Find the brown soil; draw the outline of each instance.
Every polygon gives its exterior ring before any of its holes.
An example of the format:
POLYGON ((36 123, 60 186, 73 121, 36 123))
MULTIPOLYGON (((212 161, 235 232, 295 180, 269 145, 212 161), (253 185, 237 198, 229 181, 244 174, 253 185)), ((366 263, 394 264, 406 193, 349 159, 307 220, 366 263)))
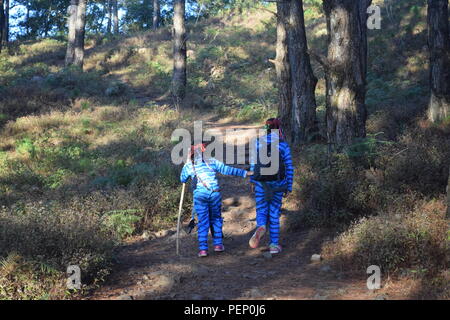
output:
MULTIPOLYGON (((268 236, 264 238, 263 246, 257 249, 249 249, 248 242, 256 226, 255 219, 255 206, 248 179, 221 176, 220 180, 224 202, 223 207, 225 253, 214 253, 210 247, 210 255, 205 258, 197 258, 197 241, 195 232, 189 235, 182 229, 181 234, 181 256, 176 256, 176 229, 166 230, 158 233, 153 239, 145 240, 140 237, 133 239, 120 249, 117 266, 106 284, 91 295, 88 299, 265 299, 406 299, 410 291, 391 282, 376 292, 368 290, 366 286, 367 274, 349 277, 332 268, 324 261, 317 263, 311 263, 311 254, 320 253, 321 244, 331 236, 324 231, 315 230, 292 232, 287 232, 285 226, 289 216, 299 213, 283 208, 281 221, 282 225, 281 242, 284 251, 278 255, 270 256, 265 246, 268 236)), ((414 289, 414 283, 410 283, 410 289, 414 289)), ((219 128, 226 129, 228 125, 219 128)))

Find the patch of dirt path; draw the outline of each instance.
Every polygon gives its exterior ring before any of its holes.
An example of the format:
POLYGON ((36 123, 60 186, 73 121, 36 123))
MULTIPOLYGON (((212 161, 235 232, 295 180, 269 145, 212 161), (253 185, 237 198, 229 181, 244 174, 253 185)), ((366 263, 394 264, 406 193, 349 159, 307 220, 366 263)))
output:
MULTIPOLYGON (((210 242, 210 255, 206 258, 197 258, 198 251, 196 233, 188 234, 181 230, 181 257, 176 257, 176 229, 160 231, 156 238, 148 240, 137 238, 121 248, 118 257, 118 263, 107 282, 87 299, 190 299, 196 300, 211 299, 217 300, 230 299, 314 299, 318 300, 331 299, 400 299, 405 298, 402 290, 390 292, 387 296, 383 291, 371 292, 366 287, 367 275, 362 275, 357 279, 344 278, 342 274, 332 269, 325 262, 313 263, 310 260, 312 254, 320 252, 320 246, 327 237, 323 232, 317 231, 287 232, 284 227, 289 216, 298 213, 283 209, 281 221, 281 242, 284 251, 279 255, 271 256, 265 246, 268 237, 264 238, 263 246, 257 249, 249 249, 248 242, 256 226, 255 217, 255 205, 248 179, 220 176, 223 199, 224 237, 225 253, 214 253, 210 242)), ((222 131, 233 128, 254 129, 255 127, 220 124, 216 128, 222 131)), ((215 127, 213 122, 208 127, 215 127)))

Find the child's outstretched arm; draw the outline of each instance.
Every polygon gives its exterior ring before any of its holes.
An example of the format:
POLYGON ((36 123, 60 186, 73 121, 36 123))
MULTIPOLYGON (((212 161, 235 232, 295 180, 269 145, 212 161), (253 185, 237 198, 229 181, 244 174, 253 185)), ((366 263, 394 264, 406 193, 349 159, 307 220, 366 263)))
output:
POLYGON ((247 175, 247 171, 242 169, 237 168, 225 165, 225 164, 217 160, 214 161, 216 171, 224 175, 230 175, 244 177, 244 179, 247 175))
POLYGON ((191 165, 188 163, 186 163, 183 168, 180 175, 180 180, 182 183, 186 183, 189 179, 191 176, 191 165))

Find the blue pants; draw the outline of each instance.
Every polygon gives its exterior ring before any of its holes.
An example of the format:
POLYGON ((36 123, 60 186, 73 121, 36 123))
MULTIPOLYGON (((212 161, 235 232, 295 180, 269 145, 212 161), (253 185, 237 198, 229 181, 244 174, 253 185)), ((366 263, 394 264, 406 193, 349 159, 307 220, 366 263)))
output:
POLYGON ((214 232, 213 239, 214 245, 218 245, 222 244, 222 233, 223 219, 221 215, 222 198, 220 192, 215 192, 199 189, 194 190, 194 205, 198 218, 198 234, 199 250, 208 250, 208 234, 211 225, 214 232))
POLYGON ((270 243, 278 245, 279 243, 280 223, 279 221, 282 204, 283 192, 274 192, 272 201, 266 201, 265 197, 265 193, 264 189, 260 183, 255 183, 255 190, 256 212, 256 217, 257 227, 269 225, 268 229, 270 233, 270 243))

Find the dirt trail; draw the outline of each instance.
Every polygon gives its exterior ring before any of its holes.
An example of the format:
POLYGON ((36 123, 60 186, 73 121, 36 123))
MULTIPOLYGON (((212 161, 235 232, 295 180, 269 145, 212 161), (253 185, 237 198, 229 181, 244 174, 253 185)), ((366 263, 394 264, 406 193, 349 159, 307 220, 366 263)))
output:
MULTIPOLYGON (((224 237, 225 253, 215 253, 210 249, 210 256, 206 258, 197 258, 198 251, 196 233, 188 234, 181 232, 181 256, 177 257, 175 253, 176 234, 174 229, 158 232, 155 238, 147 240, 137 238, 121 249, 118 258, 118 263, 109 280, 104 286, 92 294, 89 299, 212 299, 218 300, 227 299, 366 299, 402 298, 392 293, 388 296, 380 292, 371 292, 366 287, 366 278, 364 274, 358 279, 344 279, 340 273, 332 269, 324 262, 313 264, 310 260, 312 254, 320 252, 320 245, 328 236, 317 231, 288 232, 283 229, 290 216, 298 213, 283 208, 281 222, 281 242, 284 252, 272 257, 267 250, 267 235, 259 249, 250 249, 247 243, 255 228, 255 205, 247 179, 220 176, 223 199, 224 237)), ((223 125, 216 128, 223 130, 237 127, 223 125)))

